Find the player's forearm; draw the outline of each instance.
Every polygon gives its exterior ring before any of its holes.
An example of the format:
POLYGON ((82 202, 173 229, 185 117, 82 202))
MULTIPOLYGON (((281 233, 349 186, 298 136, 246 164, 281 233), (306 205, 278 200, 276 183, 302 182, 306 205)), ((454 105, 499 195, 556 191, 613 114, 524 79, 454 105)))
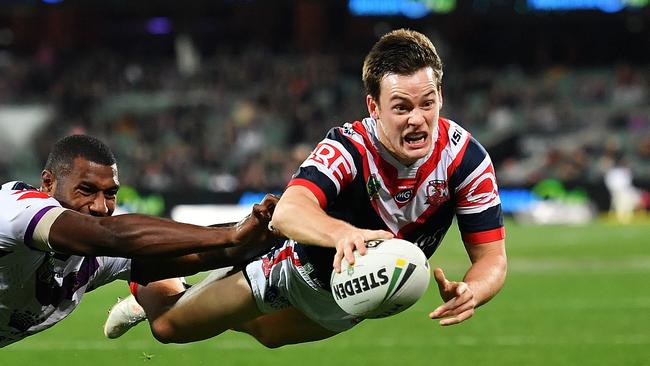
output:
POLYGON ((271 221, 272 226, 285 236, 302 243, 326 247, 335 247, 335 242, 332 233, 349 224, 331 217, 326 214, 316 203, 301 196, 292 195, 285 193, 280 200, 277 205, 271 221))
POLYGON ((505 252, 500 253, 496 253, 492 255, 483 257, 472 264, 465 276, 463 280, 472 289, 477 307, 487 302, 497 294, 504 284, 507 272, 507 261, 505 252))
POLYGON ((132 268, 131 277, 132 281, 145 285, 150 282, 168 278, 188 276, 204 271, 231 266, 242 266, 250 260, 262 253, 261 247, 253 248, 250 246, 236 246, 223 248, 171 258, 143 259, 134 259, 132 263, 132 268))
POLYGON ((230 248, 224 248, 201 253, 197 253, 171 258, 149 259, 134 259, 132 263, 131 280, 140 284, 145 285, 151 282, 169 278, 188 276, 196 274, 200 272, 232 265, 237 263, 227 253, 230 248))
POLYGON ((208 228, 176 222, 164 219, 142 215, 133 214, 99 218, 67 211, 58 217, 52 226, 49 236, 50 244, 54 250, 70 254, 114 256, 130 258, 164 256, 179 256, 233 245, 234 231, 231 227, 208 228))

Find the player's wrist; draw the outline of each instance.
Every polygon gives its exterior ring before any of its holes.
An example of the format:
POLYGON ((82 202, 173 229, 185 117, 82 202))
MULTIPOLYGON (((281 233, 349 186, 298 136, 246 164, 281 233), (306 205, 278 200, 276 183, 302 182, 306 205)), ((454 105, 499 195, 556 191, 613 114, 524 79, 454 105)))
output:
POLYGON ((220 246, 225 246, 240 245, 241 239, 237 235, 237 226, 221 227, 211 227, 210 229, 212 232, 212 240, 213 244, 220 246))

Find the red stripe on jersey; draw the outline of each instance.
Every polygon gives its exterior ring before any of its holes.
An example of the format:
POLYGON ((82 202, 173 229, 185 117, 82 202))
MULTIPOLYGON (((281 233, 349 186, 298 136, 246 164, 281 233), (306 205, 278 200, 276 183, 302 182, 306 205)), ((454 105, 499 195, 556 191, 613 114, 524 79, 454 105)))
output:
POLYGON ((274 258, 272 265, 276 265, 280 262, 289 258, 292 260, 295 265, 299 266, 301 265, 298 259, 293 255, 294 251, 293 252, 293 247, 289 246, 281 250, 274 258))
POLYGON ((426 222, 439 208, 439 205, 430 205, 416 220, 405 225, 400 229, 396 236, 399 238, 403 238, 426 222))
POLYGON ((455 158, 449 166, 448 165, 447 172, 447 176, 448 178, 452 176, 452 175, 460 164, 463 158, 467 148, 471 139, 469 136, 468 137, 465 141, 461 149, 455 158))
POLYGON ((17 200, 19 201, 20 200, 32 198, 37 198, 46 199, 51 197, 46 193, 34 190, 30 190, 28 191, 19 191, 14 193, 14 195, 18 194, 22 194, 21 195, 17 200))
POLYGON ((326 196, 320 187, 308 180, 303 178, 292 179, 288 184, 287 187, 294 186, 302 186, 306 188, 312 192, 317 199, 321 208, 325 209, 327 205, 327 200, 326 196))
POLYGON ((434 148, 430 157, 423 165, 418 168, 417 177, 418 185, 414 188, 414 192, 418 190, 422 184, 427 181, 421 177, 427 177, 434 170, 435 170, 439 163, 442 155, 442 151, 445 149, 449 142, 448 132, 450 124, 448 120, 443 118, 439 118, 438 123, 438 135, 437 140, 433 142, 434 148))
POLYGON ((301 266, 300 260, 293 255, 294 251, 292 246, 288 246, 281 250, 273 257, 272 263, 267 256, 262 259, 262 269, 264 274, 266 278, 269 278, 272 267, 276 265, 282 261, 287 259, 291 259, 296 266, 301 266))
POLYGON ((482 244, 500 240, 505 238, 505 227, 501 227, 496 229, 481 232, 469 233, 461 233, 462 238, 463 242, 470 244, 482 244))
MULTIPOLYGON (((370 152, 377 168, 379 174, 384 182, 389 185, 388 182, 393 182, 397 180, 397 169, 381 157, 376 149, 365 148, 374 145, 368 134, 368 133, 363 123, 357 121, 353 125, 353 129, 361 135, 364 141, 365 147, 355 141, 355 145, 364 157, 370 152)), ((364 170, 367 166, 367 157, 364 161, 364 170)))

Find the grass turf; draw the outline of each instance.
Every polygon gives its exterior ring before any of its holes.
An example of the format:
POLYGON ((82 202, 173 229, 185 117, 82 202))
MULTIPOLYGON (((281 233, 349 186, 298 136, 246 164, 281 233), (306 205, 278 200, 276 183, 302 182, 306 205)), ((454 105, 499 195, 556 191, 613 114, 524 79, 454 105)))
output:
MULTIPOLYGON (((124 283, 114 283, 87 295, 81 305, 70 317, 51 329, 0 350, 0 365, 112 365, 228 365, 275 364, 331 365, 336 363, 370 365, 544 365, 650 365, 650 226, 643 223, 625 226, 603 223, 579 227, 555 226, 525 226, 509 223, 507 227, 507 242, 510 268, 507 282, 501 293, 488 304, 478 310, 473 318, 460 325, 443 328, 426 316, 440 300, 434 282, 428 293, 412 309, 391 318, 364 322, 350 331, 327 340, 268 351, 247 335, 231 333, 209 340, 186 345, 163 345, 154 341, 144 323, 117 340, 107 340, 102 337, 101 329, 107 310, 118 295, 125 295, 128 290, 124 283)), ((442 266, 449 278, 459 279, 469 263, 453 226, 441 248, 431 260, 432 266, 442 266)))

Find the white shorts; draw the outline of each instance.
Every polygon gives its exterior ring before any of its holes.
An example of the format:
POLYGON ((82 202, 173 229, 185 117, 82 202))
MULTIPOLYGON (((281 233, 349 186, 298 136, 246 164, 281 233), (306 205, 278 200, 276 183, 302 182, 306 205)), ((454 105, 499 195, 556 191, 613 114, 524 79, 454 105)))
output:
POLYGON ((248 264, 243 271, 250 285, 259 310, 265 313, 269 313, 293 306, 309 318, 330 331, 341 332, 351 328, 363 319, 345 313, 336 303, 331 292, 319 286, 309 275, 311 264, 302 262, 294 249, 295 241, 287 239, 281 247, 277 247, 271 252, 260 259, 248 264))

